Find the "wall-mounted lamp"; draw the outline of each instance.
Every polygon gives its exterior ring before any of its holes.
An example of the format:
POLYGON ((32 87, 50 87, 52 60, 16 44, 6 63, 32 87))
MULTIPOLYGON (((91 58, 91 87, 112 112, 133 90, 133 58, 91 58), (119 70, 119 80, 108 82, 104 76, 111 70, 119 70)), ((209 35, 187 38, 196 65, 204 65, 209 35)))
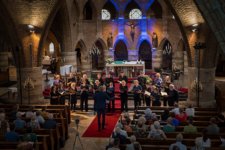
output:
POLYGON ((192 32, 197 32, 198 30, 199 23, 198 25, 197 23, 192 25, 192 30, 191 28, 192 32))
POLYGON ((172 19, 176 20, 175 19, 175 16, 173 15, 172 14, 172 19))
POLYGON ((29 28, 30 33, 34 33, 35 31, 35 27, 34 26, 29 24, 28 26, 27 24, 28 30, 29 28))

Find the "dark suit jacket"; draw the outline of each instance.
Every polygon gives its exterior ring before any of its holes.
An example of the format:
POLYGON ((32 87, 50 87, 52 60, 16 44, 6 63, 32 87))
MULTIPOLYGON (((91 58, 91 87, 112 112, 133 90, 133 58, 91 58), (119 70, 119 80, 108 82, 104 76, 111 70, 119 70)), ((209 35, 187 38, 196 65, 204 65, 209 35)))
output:
POLYGON ((106 105, 106 100, 110 100, 110 97, 105 93, 107 92, 97 92, 96 94, 95 92, 94 99, 94 110, 96 110, 96 111, 100 109, 105 109, 106 105))

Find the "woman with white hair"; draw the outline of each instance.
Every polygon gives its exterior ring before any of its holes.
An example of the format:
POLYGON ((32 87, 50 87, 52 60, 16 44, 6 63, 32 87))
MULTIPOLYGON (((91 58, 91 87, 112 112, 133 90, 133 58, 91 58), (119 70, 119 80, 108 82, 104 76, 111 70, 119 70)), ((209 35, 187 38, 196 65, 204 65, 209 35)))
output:
POLYGON ((139 81, 138 80, 134 80, 134 85, 132 91, 134 94, 134 103, 135 109, 136 111, 137 107, 139 107, 141 104, 141 96, 142 88, 139 84, 139 81))
POLYGON ((140 143, 136 141, 136 139, 135 135, 132 135, 130 138, 130 140, 131 144, 127 144, 126 146, 126 150, 141 150, 142 149, 140 144, 138 144, 140 143))
POLYGON ((159 122, 160 121, 155 121, 153 125, 152 124, 151 129, 149 133, 148 138, 150 138, 154 140, 162 140, 167 139, 166 135, 165 135, 164 131, 161 130, 161 126, 159 122))

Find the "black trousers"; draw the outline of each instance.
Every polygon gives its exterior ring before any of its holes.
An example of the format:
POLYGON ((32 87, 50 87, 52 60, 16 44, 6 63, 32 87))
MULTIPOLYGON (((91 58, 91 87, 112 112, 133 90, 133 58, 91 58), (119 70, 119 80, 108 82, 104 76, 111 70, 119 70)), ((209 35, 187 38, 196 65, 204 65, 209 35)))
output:
POLYGON ((65 96, 61 96, 60 99, 60 105, 65 105, 65 96))
POLYGON ((115 98, 111 99, 108 105, 108 111, 109 113, 112 109, 113 113, 115 110, 115 99, 113 99, 115 98))
POLYGON ((104 129, 105 125, 105 109, 98 109, 95 111, 97 111, 98 125, 98 130, 101 131, 99 130, 104 129))
POLYGON ((121 93, 120 97, 121 95, 121 111, 124 111, 124 109, 127 113, 128 109, 128 105, 127 100, 128 102, 127 98, 128 100, 128 95, 125 93, 121 93))
POLYGON ((70 100, 70 102, 71 110, 76 110, 77 99, 76 95, 71 95, 70 100))
POLYGON ((134 93, 134 102, 135 110, 138 108, 136 107, 141 105, 141 100, 139 92, 138 94, 136 93, 134 93))
POLYGON ((81 100, 80 107, 82 112, 83 110, 83 105, 85 105, 85 111, 88 111, 88 94, 86 93, 82 93, 81 96, 81 100))
POLYGON ((151 100, 150 96, 145 96, 145 100, 146 106, 150 106, 151 100))

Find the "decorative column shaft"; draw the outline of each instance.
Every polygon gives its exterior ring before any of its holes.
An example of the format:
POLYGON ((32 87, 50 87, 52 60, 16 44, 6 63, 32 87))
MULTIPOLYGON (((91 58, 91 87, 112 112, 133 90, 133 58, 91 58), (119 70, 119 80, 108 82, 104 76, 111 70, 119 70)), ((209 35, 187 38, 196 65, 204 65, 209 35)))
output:
POLYGON ((63 64, 66 65, 72 65, 73 67, 72 73, 73 72, 77 71, 77 52, 75 51, 71 51, 73 52, 62 52, 62 56, 63 64))
POLYGON ((161 50, 153 49, 152 52, 152 68, 155 69, 156 68, 157 69, 161 68, 162 60, 162 55, 163 51, 161 50))

